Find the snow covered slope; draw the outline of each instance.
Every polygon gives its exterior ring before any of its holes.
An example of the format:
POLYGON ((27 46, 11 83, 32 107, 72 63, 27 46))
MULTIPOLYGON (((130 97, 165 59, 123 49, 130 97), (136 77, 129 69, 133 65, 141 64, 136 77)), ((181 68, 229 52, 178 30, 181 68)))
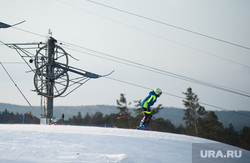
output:
POLYGON ((21 162, 25 163, 34 162, 56 162, 60 163, 67 162, 114 162, 155 163, 167 162, 172 163, 192 163, 192 143, 211 143, 213 142, 205 139, 181 135, 150 131, 142 131, 125 129, 109 128, 91 127, 69 126, 23 125, 7 125, 0 124, 0 162, 12 163, 21 162))

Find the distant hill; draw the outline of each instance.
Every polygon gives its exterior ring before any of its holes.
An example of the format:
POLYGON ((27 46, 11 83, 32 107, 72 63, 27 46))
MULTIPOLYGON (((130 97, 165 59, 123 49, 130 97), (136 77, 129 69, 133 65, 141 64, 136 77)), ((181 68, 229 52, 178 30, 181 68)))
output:
MULTIPOLYGON (((95 114, 96 112, 100 112, 104 114, 118 113, 119 112, 116 106, 102 105, 94 105, 92 106, 54 106, 53 113, 54 116, 58 118, 60 118, 62 115, 63 114, 65 115, 65 119, 67 119, 73 116, 73 115, 77 115, 78 112, 81 112, 83 116, 87 113, 91 114, 95 114)), ((36 105, 33 109, 29 106, 24 106, 9 104, 4 103, 0 103, 0 111, 4 111, 6 108, 9 112, 18 113, 27 113, 31 112, 34 116, 40 116, 41 112, 41 108, 37 106, 36 105)))
MULTIPOLYGON (((218 120, 222 123, 224 127, 228 127, 230 123, 232 123, 236 130, 240 130, 245 126, 250 126, 250 111, 214 111, 217 116, 218 116, 218 120), (247 116, 244 116, 245 115, 247 116)), ((181 125, 179 124, 185 125, 185 123, 182 119, 184 115, 184 109, 176 108, 164 108, 164 109, 160 111, 160 113, 155 116, 158 117, 162 117, 166 119, 168 119, 176 126, 181 125)))
MULTIPOLYGON (((114 113, 114 114, 119 112, 119 111, 116 106, 104 105, 95 105, 91 106, 55 106, 54 109, 54 116, 58 118, 59 118, 64 114, 66 120, 73 116, 73 115, 77 115, 78 112, 82 112, 81 113, 83 117, 86 113, 92 114, 95 114, 96 112, 100 112, 104 114, 104 115, 114 113)), ((219 121, 223 123, 224 127, 228 127, 230 123, 232 123, 236 130, 240 130, 243 126, 250 126, 250 111, 215 111, 215 112, 219 119, 219 121), (244 115, 248 115, 248 117, 246 116, 242 116, 244 115)), ((184 115, 184 110, 179 108, 169 107, 164 107, 164 109, 160 111, 157 115, 154 116, 154 118, 160 118, 169 119, 177 128, 180 124, 185 125, 185 123, 182 119, 184 115)), ((10 112, 23 114, 31 112, 34 116, 40 117, 41 109, 40 107, 36 106, 34 109, 29 106, 24 106, 2 103, 0 103, 0 111, 4 111, 6 109, 10 112)), ((129 111, 133 111, 132 107, 129 111)))

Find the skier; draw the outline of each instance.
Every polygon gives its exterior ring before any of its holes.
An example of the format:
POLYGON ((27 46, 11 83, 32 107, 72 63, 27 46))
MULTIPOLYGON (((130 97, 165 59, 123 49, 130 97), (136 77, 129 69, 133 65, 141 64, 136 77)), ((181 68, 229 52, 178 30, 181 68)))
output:
POLYGON ((57 121, 55 117, 52 117, 51 120, 51 125, 57 125, 57 121))
POLYGON ((143 101, 141 105, 141 106, 144 111, 143 110, 144 116, 142 120, 141 119, 140 126, 137 128, 140 130, 151 130, 147 127, 149 126, 149 122, 152 116, 151 113, 150 107, 154 105, 154 104, 157 100, 157 99, 162 93, 161 89, 159 88, 157 88, 149 92, 149 94, 143 101))

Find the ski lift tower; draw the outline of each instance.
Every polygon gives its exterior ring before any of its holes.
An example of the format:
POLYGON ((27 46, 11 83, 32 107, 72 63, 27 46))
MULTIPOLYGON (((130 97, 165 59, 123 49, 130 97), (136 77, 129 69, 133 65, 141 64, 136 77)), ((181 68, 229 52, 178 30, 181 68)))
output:
MULTIPOLYGON (((103 76, 99 75, 76 68, 68 65, 68 56, 69 54, 64 51, 64 49, 57 45, 57 41, 53 37, 49 37, 47 44, 39 49, 36 54, 35 59, 36 73, 35 71, 34 82, 35 88, 39 95, 46 97, 44 113, 43 117, 41 117, 41 124, 49 124, 51 119, 53 116, 53 99, 56 97, 62 96, 68 88, 74 84, 79 84, 79 86, 70 91, 66 96, 87 81, 92 78, 99 78, 103 76), (81 76, 80 78, 70 79, 69 78, 68 72, 73 72, 71 73, 77 74, 81 76), (72 84, 68 84, 71 82, 72 84)), ((112 73, 105 75, 106 76, 111 74, 112 73)))
POLYGON ((12 43, 8 44, 1 42, 10 48, 15 49, 17 52, 31 69, 31 71, 35 73, 34 78, 34 82, 35 90, 41 97, 41 113, 40 124, 50 124, 51 119, 53 116, 53 102, 54 98, 59 97, 65 97, 71 93, 90 79, 98 78, 110 75, 113 71, 106 75, 100 75, 96 74, 80 69, 73 67, 68 65, 68 56, 71 56, 73 58, 70 54, 66 53, 64 49, 57 44, 57 40, 50 36, 46 43, 38 42, 40 43, 12 43), (44 110, 44 115, 42 112, 42 97, 46 98, 45 99, 44 110), (68 73, 72 73, 79 76, 70 79, 68 73), (34 55, 28 50, 37 49, 37 47, 40 49, 36 50, 36 55, 34 55), (35 68, 33 68, 29 65, 34 62, 35 68), (67 95, 62 95, 65 93, 67 95))
POLYGON ((43 119, 41 116, 41 124, 48 124, 53 116, 53 107, 54 89, 54 81, 55 83, 54 78, 54 62, 55 54, 54 50, 55 48, 55 44, 56 40, 51 37, 50 37, 47 42, 47 62, 46 72, 48 79, 49 84, 46 84, 46 93, 47 95, 45 109, 45 116, 43 119))

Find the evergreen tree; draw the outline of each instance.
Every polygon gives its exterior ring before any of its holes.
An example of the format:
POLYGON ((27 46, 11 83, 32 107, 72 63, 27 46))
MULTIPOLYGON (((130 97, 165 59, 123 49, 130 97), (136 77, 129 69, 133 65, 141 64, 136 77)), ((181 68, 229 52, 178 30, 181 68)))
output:
POLYGON ((179 127, 176 128, 176 133, 183 134, 184 134, 185 130, 185 127, 181 124, 180 123, 179 127))
MULTIPOLYGON (((120 110, 119 113, 127 113, 128 111, 128 105, 132 104, 130 103, 128 103, 126 97, 125 98, 125 93, 121 93, 120 95, 120 99, 115 101, 117 102, 117 108, 120 110)), ((116 126, 122 128, 128 128, 129 126, 129 121, 128 119, 130 118, 122 118, 120 119, 116 122, 116 126)))
POLYGON ((132 104, 131 103, 127 103, 127 101, 125 97, 125 94, 123 93, 120 94, 120 99, 118 100, 116 100, 118 106, 116 107, 121 111, 118 113, 123 113, 128 112, 128 105, 132 104))
POLYGON ((82 121, 83 124, 87 124, 87 125, 91 124, 91 119, 93 118, 89 115, 88 111, 82 121))
POLYGON ((82 119, 83 121, 82 117, 81 112, 78 112, 77 116, 74 115, 72 118, 69 118, 69 121, 74 123, 81 124, 82 124, 82 119))
POLYGON ((2 112, 6 114, 11 114, 5 107, 5 110, 2 112))
MULTIPOLYGON (((197 122, 206 112, 204 107, 199 105, 199 101, 198 97, 194 92, 193 94, 192 89, 191 87, 186 90, 188 91, 184 93, 182 93, 186 95, 186 100, 183 100, 183 103, 186 108, 184 115, 183 120, 185 120, 185 124, 186 122, 187 129, 192 129, 192 127, 195 131, 195 135, 198 136, 198 129, 197 122)), ((192 133, 193 132, 189 133, 192 134, 192 133)))
POLYGON ((174 133, 176 132, 176 128, 175 127, 171 122, 170 120, 166 119, 166 120, 162 118, 156 118, 158 119, 153 119, 151 125, 152 128, 157 131, 168 132, 174 133))
POLYGON ((240 145, 241 143, 240 147, 245 149, 250 150, 250 127, 244 126, 241 131, 240 136, 240 145))
POLYGON ((81 112, 78 112, 77 117, 76 115, 76 119, 77 123, 82 123, 83 118, 82 117, 81 112))
POLYGON ((233 124, 232 125, 230 122, 229 127, 225 128, 225 132, 224 139, 222 141, 228 144, 236 146, 240 144, 239 135, 237 131, 235 131, 233 124))
POLYGON ((221 141, 221 136, 223 128, 223 127, 222 123, 218 121, 218 118, 215 112, 211 111, 206 114, 205 115, 203 119, 200 119, 199 124, 199 128, 201 132, 200 135, 202 137, 219 141, 220 139, 221 141))
POLYGON ((93 115, 92 119, 92 123, 95 125, 104 125, 105 123, 103 120, 103 113, 99 112, 97 112, 93 115))

